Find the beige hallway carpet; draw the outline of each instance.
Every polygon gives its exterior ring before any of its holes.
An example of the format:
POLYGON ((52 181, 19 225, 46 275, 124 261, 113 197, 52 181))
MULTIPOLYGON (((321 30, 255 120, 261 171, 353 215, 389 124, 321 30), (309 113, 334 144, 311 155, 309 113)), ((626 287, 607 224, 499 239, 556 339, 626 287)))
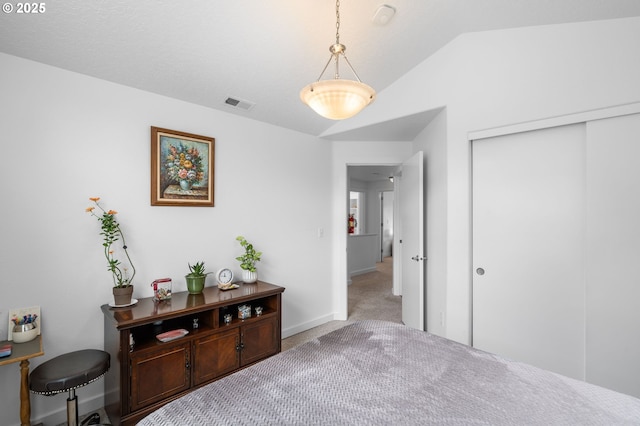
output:
POLYGON ((344 321, 331 321, 322 325, 282 340, 282 347, 283 351, 354 322, 362 320, 384 320, 398 323, 402 323, 401 304, 401 296, 393 296, 392 291, 392 257, 385 257, 382 262, 376 264, 376 271, 363 274, 352 277, 352 282, 348 289, 348 319, 344 321))

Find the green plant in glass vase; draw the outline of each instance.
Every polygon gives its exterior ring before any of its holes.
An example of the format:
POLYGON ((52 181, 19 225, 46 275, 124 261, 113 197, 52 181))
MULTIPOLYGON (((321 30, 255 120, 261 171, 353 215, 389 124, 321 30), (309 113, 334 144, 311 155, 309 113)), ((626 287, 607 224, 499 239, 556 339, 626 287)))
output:
POLYGON ((113 285, 116 288, 131 287, 136 271, 128 252, 126 242, 122 231, 116 217, 117 211, 113 210, 105 210, 99 203, 100 197, 91 197, 90 200, 96 205, 85 208, 86 212, 97 218, 101 226, 101 231, 99 235, 103 236, 103 240, 102 244, 109 271, 112 273, 113 285), (131 269, 131 275, 129 275, 129 268, 118 259, 115 255, 115 250, 113 246, 117 241, 121 241, 122 245, 122 250, 127 262, 131 269), (102 213, 95 214, 97 207, 102 213))

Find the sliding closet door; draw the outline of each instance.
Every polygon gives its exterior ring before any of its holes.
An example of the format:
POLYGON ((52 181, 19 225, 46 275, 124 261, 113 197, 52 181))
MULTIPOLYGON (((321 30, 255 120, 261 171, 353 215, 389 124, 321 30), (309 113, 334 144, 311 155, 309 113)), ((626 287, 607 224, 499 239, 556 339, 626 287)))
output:
POLYGON ((587 126, 587 274, 587 326, 586 343, 587 381, 619 391, 640 397, 640 277, 640 169, 640 114, 636 114, 590 122, 587 126))
POLYGON ((472 141, 473 171, 473 346, 576 378, 584 379, 584 299, 584 281, 585 125, 579 124, 472 141))

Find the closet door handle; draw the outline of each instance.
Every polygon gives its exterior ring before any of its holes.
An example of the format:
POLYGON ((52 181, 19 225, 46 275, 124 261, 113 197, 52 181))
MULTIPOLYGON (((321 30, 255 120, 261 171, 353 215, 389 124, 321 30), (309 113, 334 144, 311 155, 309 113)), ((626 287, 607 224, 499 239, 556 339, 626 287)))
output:
POLYGON ((485 271, 483 268, 477 268, 476 271, 477 275, 484 275, 485 271))

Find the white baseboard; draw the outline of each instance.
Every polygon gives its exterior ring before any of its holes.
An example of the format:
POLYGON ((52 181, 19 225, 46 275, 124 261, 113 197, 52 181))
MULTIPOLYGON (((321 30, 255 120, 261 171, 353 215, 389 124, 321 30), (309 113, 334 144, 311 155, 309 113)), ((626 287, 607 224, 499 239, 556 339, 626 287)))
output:
POLYGON ((376 265, 372 267, 358 270, 353 271, 350 273, 350 277, 351 277, 367 273, 377 271, 376 265))
POLYGON ((310 321, 287 328, 282 330, 282 337, 283 339, 318 326, 319 326, 335 319, 334 314, 329 314, 310 321))

